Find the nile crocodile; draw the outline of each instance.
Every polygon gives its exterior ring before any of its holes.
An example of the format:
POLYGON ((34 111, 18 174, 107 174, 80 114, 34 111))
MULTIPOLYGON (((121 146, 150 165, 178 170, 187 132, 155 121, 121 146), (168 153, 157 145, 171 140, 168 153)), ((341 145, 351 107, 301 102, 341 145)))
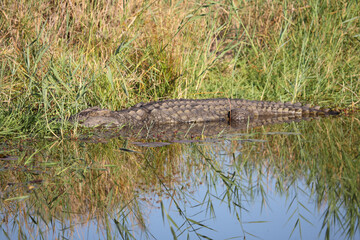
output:
POLYGON ((87 127, 104 126, 139 126, 150 123, 156 124, 212 122, 217 121, 238 122, 261 118, 269 118, 277 116, 287 116, 295 118, 301 118, 313 116, 328 115, 338 115, 339 111, 321 108, 318 106, 302 105, 301 103, 257 101, 238 99, 231 99, 223 98, 221 99, 197 99, 199 100, 187 99, 168 100, 145 103, 139 103, 132 107, 118 111, 113 111, 96 107, 86 109, 69 118, 71 122, 77 121, 82 125, 87 127))

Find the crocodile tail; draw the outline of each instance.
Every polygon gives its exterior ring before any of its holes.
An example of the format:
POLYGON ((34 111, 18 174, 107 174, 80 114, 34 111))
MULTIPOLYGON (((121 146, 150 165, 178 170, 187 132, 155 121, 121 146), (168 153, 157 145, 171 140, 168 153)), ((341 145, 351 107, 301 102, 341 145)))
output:
POLYGON ((322 109, 323 112, 327 115, 339 115, 341 112, 342 111, 331 109, 322 109))

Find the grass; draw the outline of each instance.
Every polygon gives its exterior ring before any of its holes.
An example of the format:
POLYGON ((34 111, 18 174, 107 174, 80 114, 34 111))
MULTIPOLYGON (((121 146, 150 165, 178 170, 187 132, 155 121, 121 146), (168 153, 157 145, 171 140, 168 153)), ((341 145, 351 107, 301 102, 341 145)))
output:
MULTIPOLYGON (((63 137, 68 128, 64 122, 59 124, 50 121, 55 118, 63 118, 90 106, 100 106, 115 110, 130 106, 138 102, 174 98, 230 97, 269 100, 300 101, 341 108, 357 108, 359 101, 360 86, 359 75, 360 56, 359 39, 359 5, 354 1, 341 2, 335 1, 328 2, 311 0, 303 2, 285 1, 261 1, 249 2, 225 1, 131 1, 94 2, 74 1, 3 1, 0 7, 0 47, 0 137, 41 137, 48 136, 63 137)), ((76 135, 76 129, 70 132, 76 135)))
MULTIPOLYGON (((99 106, 116 110, 144 101, 178 98, 230 97, 263 100, 298 101, 339 108, 358 108, 360 90, 359 5, 354 1, 234 1, 230 0, 210 1, 66 1, 5 0, 0 3, 0 137, 5 149, 14 149, 11 155, 20 157, 16 163, 0 162, 3 172, 1 184, 2 194, 1 209, 5 215, 19 221, 3 218, 4 224, 10 222, 19 229, 19 235, 26 237, 25 226, 35 227, 44 235, 41 222, 51 229, 53 217, 65 224, 60 229, 70 229, 65 221, 97 219, 105 229, 109 239, 113 234, 111 227, 116 227, 123 238, 132 238, 131 223, 145 226, 141 202, 138 196, 147 192, 162 192, 161 184, 169 189, 165 195, 171 197, 182 210, 179 196, 189 197, 184 189, 198 187, 206 178, 210 193, 201 203, 212 218, 216 210, 212 204, 210 188, 215 188, 218 180, 228 188, 224 194, 216 197, 227 203, 241 223, 242 200, 259 196, 266 205, 266 184, 258 177, 271 173, 276 178, 278 191, 285 194, 290 187, 302 192, 297 186, 297 179, 305 179, 319 206, 328 203, 323 219, 323 229, 328 235, 335 224, 341 224, 344 235, 350 237, 359 229, 358 171, 359 145, 358 120, 344 119, 342 124, 332 119, 308 125, 301 131, 305 135, 283 136, 267 136, 268 144, 266 148, 255 143, 241 144, 241 156, 227 149, 233 158, 232 175, 223 170, 222 162, 216 151, 196 146, 190 149, 191 153, 185 158, 179 145, 146 151, 142 156, 113 150, 128 145, 115 139, 105 144, 93 144, 77 142, 42 142, 42 138, 78 137, 78 128, 53 119, 62 119, 90 106, 99 106), (251 189, 238 183, 246 177, 249 186, 259 186, 251 189), (113 218, 108 218, 119 205, 122 210, 113 218), (10 138, 21 141, 7 142, 10 138), (35 142, 22 142, 25 138, 35 142)), ((192 227, 196 229, 207 226, 185 214, 183 223, 175 223, 164 206, 163 217, 174 230, 179 226, 184 234, 192 227)), ((301 215, 303 207, 299 198, 290 198, 289 211, 295 220, 294 231, 301 231, 302 223, 308 220, 301 215)), ((307 123, 287 125, 290 131, 307 123)), ((235 150, 239 143, 234 140, 235 150)))

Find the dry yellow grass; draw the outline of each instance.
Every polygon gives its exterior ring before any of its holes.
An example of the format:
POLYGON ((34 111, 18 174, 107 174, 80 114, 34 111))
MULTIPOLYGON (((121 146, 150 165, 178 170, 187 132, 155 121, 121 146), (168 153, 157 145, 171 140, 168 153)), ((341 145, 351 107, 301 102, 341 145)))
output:
POLYGON ((57 127, 42 123, 42 119, 63 118, 87 107, 97 105, 115 110, 143 101, 176 98, 234 97, 254 99, 313 102, 331 107, 344 106, 356 107, 359 102, 359 80, 360 51, 357 47, 359 27, 358 6, 351 1, 346 3, 309 1, 301 2, 261 1, 254 2, 238 1, 177 1, 173 2, 161 1, 92 1, 73 0, 35 1, 4 1, 0 7, 0 25, 0 105, 5 112, 0 112, 0 120, 6 123, 0 130, 1 135, 11 135, 20 128, 38 132, 44 130, 43 126, 47 125, 45 132, 57 127), (26 124, 13 128, 15 122, 26 124))

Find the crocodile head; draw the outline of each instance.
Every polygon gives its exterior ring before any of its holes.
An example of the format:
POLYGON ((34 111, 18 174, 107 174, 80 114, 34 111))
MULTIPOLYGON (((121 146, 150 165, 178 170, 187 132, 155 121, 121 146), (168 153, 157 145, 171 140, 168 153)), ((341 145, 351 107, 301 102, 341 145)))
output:
POLYGON ((93 127, 105 125, 117 124, 117 119, 112 116, 112 111, 111 111, 107 109, 102 109, 98 107, 93 107, 84 110, 73 116, 68 120, 72 122, 77 122, 82 125, 88 127, 93 127))

